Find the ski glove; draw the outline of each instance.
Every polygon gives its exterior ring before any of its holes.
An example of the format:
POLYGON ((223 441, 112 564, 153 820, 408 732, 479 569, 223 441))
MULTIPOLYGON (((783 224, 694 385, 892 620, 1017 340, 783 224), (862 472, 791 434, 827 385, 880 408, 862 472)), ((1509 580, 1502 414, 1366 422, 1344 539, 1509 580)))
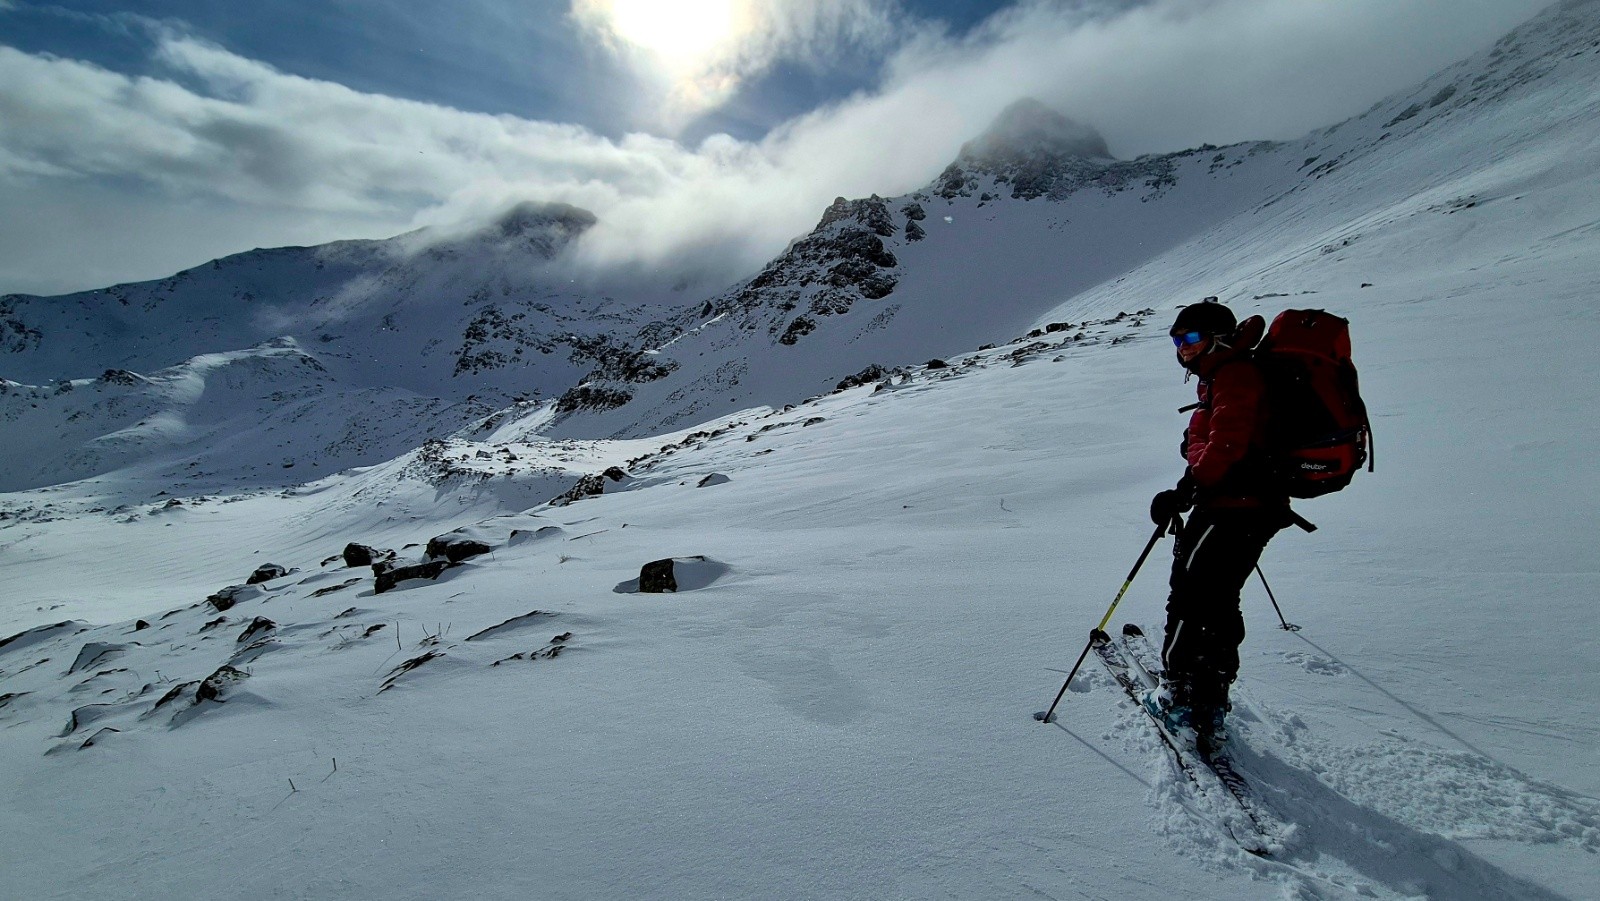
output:
POLYGON ((1195 489, 1192 478, 1187 471, 1175 488, 1162 491, 1156 494, 1152 500, 1150 508, 1150 515, 1153 523, 1160 525, 1170 524, 1181 514, 1192 508, 1195 489))
POLYGON ((1192 504, 1187 498, 1183 497, 1177 489, 1169 489, 1157 493, 1152 500, 1150 508, 1150 514, 1152 522, 1158 525, 1170 524, 1175 517, 1191 508, 1192 504))

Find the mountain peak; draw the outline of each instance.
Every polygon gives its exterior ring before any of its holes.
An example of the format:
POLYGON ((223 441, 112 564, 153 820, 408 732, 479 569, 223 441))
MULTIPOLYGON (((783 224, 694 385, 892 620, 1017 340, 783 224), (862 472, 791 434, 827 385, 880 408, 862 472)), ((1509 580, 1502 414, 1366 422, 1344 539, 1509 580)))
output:
POLYGON ((553 259, 573 240, 597 223, 597 217, 590 211, 564 203, 521 202, 513 206, 494 220, 479 234, 492 243, 518 245, 524 245, 545 259, 553 259))
POLYGON ((1013 103, 1000 113, 987 130, 976 139, 962 146, 960 155, 963 159, 988 162, 1013 161, 1042 157, 1075 157, 1097 160, 1113 160, 1104 138, 1093 128, 1070 119, 1056 110, 1033 98, 1024 98, 1013 103))
POLYGON ((502 237, 513 238, 546 233, 555 230, 577 234, 596 224, 597 217, 590 211, 564 203, 545 203, 525 201, 513 206, 495 220, 489 231, 502 237))

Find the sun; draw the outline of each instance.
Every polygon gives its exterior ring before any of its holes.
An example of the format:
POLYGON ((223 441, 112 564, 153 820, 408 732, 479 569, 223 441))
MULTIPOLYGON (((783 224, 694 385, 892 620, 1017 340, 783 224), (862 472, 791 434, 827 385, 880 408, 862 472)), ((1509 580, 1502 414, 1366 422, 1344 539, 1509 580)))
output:
POLYGON ((681 76, 702 72, 714 64, 719 55, 729 49, 747 25, 745 5, 741 0, 587 0, 588 12, 602 23, 617 40, 647 52, 672 73, 681 76))

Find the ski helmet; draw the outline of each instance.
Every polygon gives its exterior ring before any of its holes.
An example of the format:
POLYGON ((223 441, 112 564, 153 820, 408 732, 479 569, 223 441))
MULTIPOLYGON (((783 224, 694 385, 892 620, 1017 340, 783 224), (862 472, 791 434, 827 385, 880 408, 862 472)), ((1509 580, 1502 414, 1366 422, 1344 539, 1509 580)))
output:
POLYGON ((1193 331, 1212 337, 1230 337, 1237 329, 1237 320, 1232 311, 1217 301, 1216 297, 1207 297, 1202 302, 1189 305, 1181 309, 1169 332, 1174 335, 1193 331))

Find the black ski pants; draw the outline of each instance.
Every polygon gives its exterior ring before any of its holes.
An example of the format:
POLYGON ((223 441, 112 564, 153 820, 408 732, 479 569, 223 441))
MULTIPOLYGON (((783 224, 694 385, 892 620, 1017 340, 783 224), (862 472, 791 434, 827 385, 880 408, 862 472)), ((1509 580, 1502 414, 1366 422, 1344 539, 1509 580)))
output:
POLYGON ((1228 690, 1239 669, 1238 649, 1246 635, 1240 607, 1240 592, 1270 539, 1287 524, 1284 510, 1270 508, 1197 508, 1175 540, 1162 661, 1173 693, 1173 702, 1202 708, 1227 706, 1228 690))

